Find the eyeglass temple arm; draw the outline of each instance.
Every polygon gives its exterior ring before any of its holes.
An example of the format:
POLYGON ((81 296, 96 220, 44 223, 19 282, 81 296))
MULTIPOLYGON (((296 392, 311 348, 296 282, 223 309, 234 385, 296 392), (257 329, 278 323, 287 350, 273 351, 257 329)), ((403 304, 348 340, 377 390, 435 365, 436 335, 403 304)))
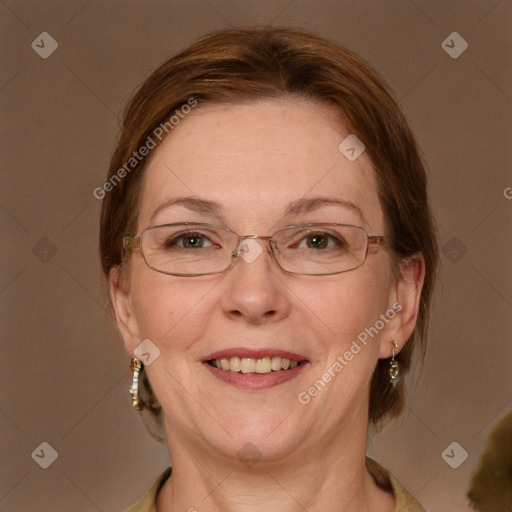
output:
POLYGON ((371 244, 381 245, 385 245, 387 241, 387 238, 384 236, 368 235, 368 243, 371 244))
POLYGON ((137 248, 141 247, 141 241, 140 237, 123 236, 123 246, 125 249, 132 248, 137 248))

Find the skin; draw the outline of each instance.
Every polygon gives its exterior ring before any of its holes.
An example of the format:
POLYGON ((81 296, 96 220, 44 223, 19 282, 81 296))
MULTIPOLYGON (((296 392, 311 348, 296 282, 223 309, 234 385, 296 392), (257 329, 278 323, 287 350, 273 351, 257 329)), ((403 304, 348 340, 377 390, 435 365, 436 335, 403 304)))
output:
MULTIPOLYGON (((126 349, 132 357, 138 344, 147 337, 157 345, 161 354, 146 370, 164 412, 173 473, 158 495, 158 512, 194 510, 215 512, 277 510, 282 512, 299 510, 392 511, 395 506, 394 496, 378 488, 364 466, 368 419, 367 415, 370 378, 379 358, 390 358, 394 339, 401 350, 415 327, 424 272, 422 257, 413 258, 397 281, 392 275, 388 251, 382 248, 372 248, 364 265, 356 270, 331 276, 303 276, 284 273, 269 256, 267 241, 259 241, 265 251, 251 264, 242 260, 223 274, 198 277, 178 277, 155 272, 144 263, 139 249, 132 253, 126 283, 115 268, 110 275, 111 296, 126 349), (200 361, 211 352, 237 346, 270 347, 303 354, 311 363, 294 379, 265 391, 241 390, 214 378, 200 361), (397 301, 403 308, 306 406, 298 402, 298 394, 308 389, 350 346, 360 332, 371 325, 397 301), (236 455, 248 443, 252 443, 261 457, 253 466, 245 465, 236 455)), ((340 143, 350 132, 327 106, 296 99, 262 100, 242 104, 200 106, 187 116, 153 153, 145 172, 138 221, 137 235, 150 225, 189 221, 225 225, 240 234, 268 235, 289 224, 313 222, 340 222, 364 227, 369 234, 384 235, 385 222, 378 198, 373 168, 364 153, 352 163, 337 150, 340 143), (306 197, 332 197, 352 202, 362 211, 364 221, 354 209, 330 205, 302 215, 283 216, 288 203, 306 197), (215 201, 224 206, 221 216, 195 212, 176 204, 151 217, 158 206, 172 198, 193 196, 215 201)))

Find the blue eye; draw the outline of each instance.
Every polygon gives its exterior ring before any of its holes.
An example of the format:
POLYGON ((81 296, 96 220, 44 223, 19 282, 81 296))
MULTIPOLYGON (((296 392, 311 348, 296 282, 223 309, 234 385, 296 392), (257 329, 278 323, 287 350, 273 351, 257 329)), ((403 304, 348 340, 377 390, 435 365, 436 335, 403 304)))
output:
POLYGON ((206 236, 200 233, 196 232, 190 232, 186 233, 180 233, 171 237, 164 242, 164 247, 168 249, 176 248, 181 249, 194 249, 213 246, 213 245, 206 236))

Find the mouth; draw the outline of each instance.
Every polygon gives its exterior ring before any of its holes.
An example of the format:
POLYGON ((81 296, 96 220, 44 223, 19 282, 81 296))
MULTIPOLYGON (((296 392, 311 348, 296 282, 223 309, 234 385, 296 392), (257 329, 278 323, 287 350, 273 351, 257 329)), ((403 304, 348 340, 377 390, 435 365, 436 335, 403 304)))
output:
POLYGON ((239 372, 246 374, 265 374, 273 372, 292 369, 300 365, 301 361, 294 360, 287 358, 276 356, 265 356, 260 358, 242 357, 235 357, 215 359, 206 362, 217 369, 238 373, 239 372))
POLYGON ((266 389, 290 380, 296 376, 310 364, 306 358, 298 354, 270 349, 255 350, 239 348, 213 353, 202 361, 207 369, 215 376, 226 383, 245 389, 266 389))

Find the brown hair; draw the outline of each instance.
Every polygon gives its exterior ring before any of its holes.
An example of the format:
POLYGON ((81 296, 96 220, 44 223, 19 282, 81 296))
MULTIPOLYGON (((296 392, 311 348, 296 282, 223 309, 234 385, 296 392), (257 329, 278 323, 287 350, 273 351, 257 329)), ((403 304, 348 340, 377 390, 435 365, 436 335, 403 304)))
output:
MULTIPOLYGON (((428 201, 426 175, 416 142, 389 88, 363 60, 351 52, 323 38, 297 30, 271 28, 257 29, 225 30, 208 35, 166 62, 152 73, 137 91, 126 109, 121 134, 110 164, 108 179, 120 176, 119 171, 140 147, 145 145, 156 129, 192 99, 200 103, 230 103, 253 99, 296 96, 330 105, 364 144, 374 167, 380 201, 386 222, 393 268, 399 273, 400 263, 420 252, 425 260, 426 272, 416 329, 398 357, 402 374, 408 370, 415 345, 419 344, 424 355, 429 309, 437 267, 438 252, 433 221, 428 201)), ((117 181, 104 196, 101 215, 100 244, 102 268, 107 278, 112 267, 123 267, 128 255, 124 253, 122 241, 125 234, 135 234, 141 181, 146 156, 117 181)), ((387 360, 379 360, 371 382, 369 418, 375 426, 386 416, 397 416, 403 408, 404 398, 403 378, 396 387, 390 385, 387 360)), ((148 380, 145 389, 152 395, 148 380)))

